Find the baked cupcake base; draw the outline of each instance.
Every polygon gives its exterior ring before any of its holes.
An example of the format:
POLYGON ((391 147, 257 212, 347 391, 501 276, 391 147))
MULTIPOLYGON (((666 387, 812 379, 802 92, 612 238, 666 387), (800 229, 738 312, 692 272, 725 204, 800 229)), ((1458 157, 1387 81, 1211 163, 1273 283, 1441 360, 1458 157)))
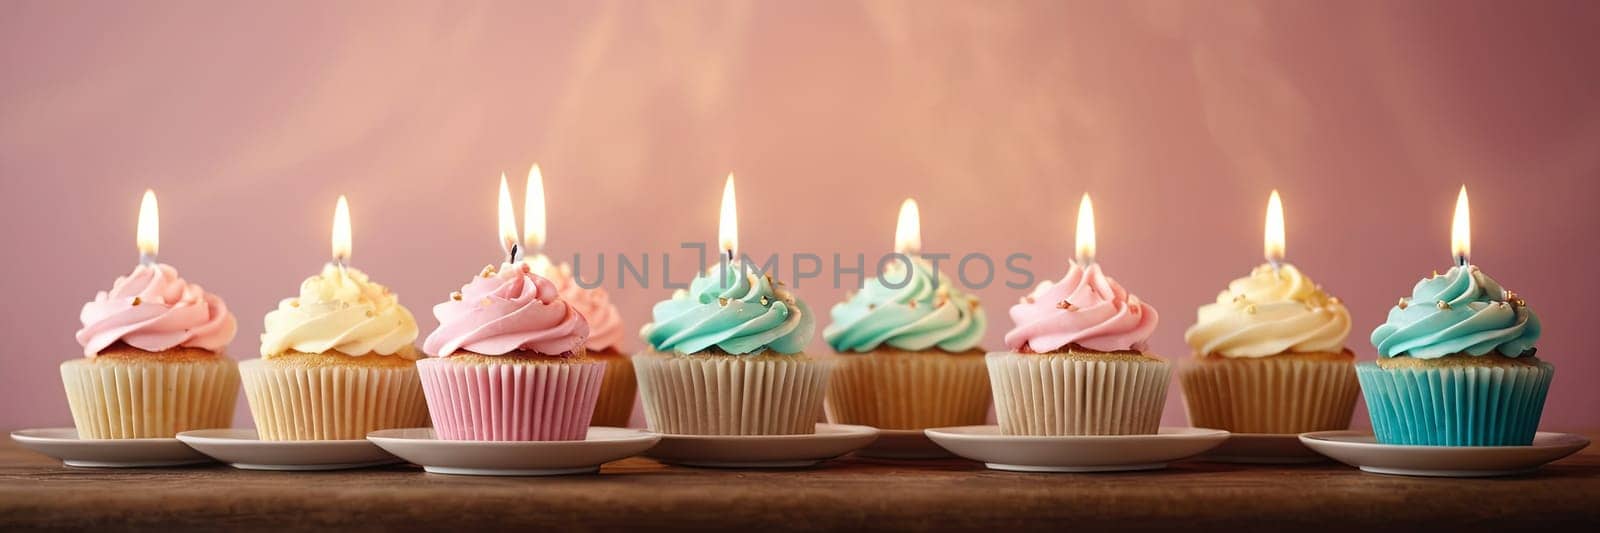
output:
POLYGON ((1191 426, 1226 430, 1238 433, 1295 434, 1306 432, 1347 429, 1360 391, 1354 367, 1354 355, 1347 351, 1338 353, 1290 353, 1258 358, 1232 358, 1216 356, 1200 356, 1182 364, 1179 374, 1191 426))
POLYGON ((1531 357, 1509 358, 1496 355, 1477 356, 1457 355, 1431 359, 1418 359, 1404 356, 1357 364, 1356 368, 1377 440, 1385 444, 1448 446, 1507 446, 1532 444, 1554 372, 1553 365, 1531 357))
POLYGON ((420 427, 428 423, 427 408, 414 361, 400 356, 371 354, 351 356, 340 353, 316 354, 289 352, 275 357, 245 361, 238 366, 259 437, 263 440, 363 440, 367 433, 380 429, 420 427))
POLYGON ((1005 435, 1041 435, 1045 436, 1154 434, 1158 432, 1169 380, 1169 363, 1160 357, 1130 352, 1107 353, 1076 351, 1064 351, 1041 354, 1006 352, 989 353, 986 359, 993 390, 997 417, 1005 435))
POLYGON ((230 427, 239 384, 235 361, 223 355, 197 348, 176 348, 160 352, 149 352, 126 346, 115 346, 102 351, 97 357, 73 359, 60 365, 61 375, 79 439, 171 438, 181 431, 230 427))
POLYGON ((508 441, 565 441, 585 439, 607 367, 605 363, 588 358, 515 355, 490 356, 466 353, 460 353, 447 357, 418 361, 417 366, 436 437, 443 440, 508 441))
POLYGON ((646 351, 634 357, 633 362, 649 428, 657 433, 704 435, 773 435, 814 433, 829 379, 830 362, 813 359, 803 354, 788 355, 774 354, 750 355, 700 354, 682 355, 646 351))
POLYGON ((936 351, 918 352, 886 349, 857 354, 841 354, 836 357, 825 404, 828 419, 834 423, 864 425, 885 429, 915 429, 984 424, 991 399, 990 384, 984 353, 979 351, 952 353, 936 351))
POLYGON ((598 426, 626 427, 632 415, 638 388, 634 368, 630 357, 614 350, 608 350, 587 353, 589 357, 606 365, 603 382, 600 387, 599 398, 595 406, 591 425, 598 426))

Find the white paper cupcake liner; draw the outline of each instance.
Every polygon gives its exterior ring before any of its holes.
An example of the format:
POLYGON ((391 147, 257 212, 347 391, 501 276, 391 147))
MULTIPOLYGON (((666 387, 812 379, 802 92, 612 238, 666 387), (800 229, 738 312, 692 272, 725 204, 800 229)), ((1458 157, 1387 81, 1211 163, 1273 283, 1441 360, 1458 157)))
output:
POLYGON ((1348 429, 1360 388, 1352 360, 1322 360, 1268 357, 1262 359, 1185 362, 1179 374, 1191 426, 1226 430, 1237 433, 1295 434, 1306 432, 1348 429))
POLYGON ((829 420, 836 423, 866 425, 884 429, 915 429, 984 424, 991 399, 988 373, 983 354, 951 354, 940 352, 916 353, 884 351, 861 354, 842 354, 833 359, 835 365, 825 404, 829 420))
POLYGON ((604 353, 600 354, 590 353, 590 357, 606 364, 606 369, 591 424, 595 426, 626 427, 632 415, 638 388, 634 369, 630 358, 626 355, 604 353))
POLYGON ((645 351, 633 359, 646 418, 650 429, 659 433, 705 435, 773 435, 814 433, 829 378, 830 362, 816 360, 804 355, 770 355, 748 356, 720 355, 671 355, 645 351))
POLYGON ((987 354, 987 362, 994 394, 997 417, 1003 433, 1009 435, 1043 435, 1048 436, 1153 434, 1158 431, 1169 380, 1169 363, 1164 360, 1137 360, 1108 357, 1100 360, 1080 355, 998 352, 987 354))
POLYGON ((240 363, 239 369, 259 437, 263 440, 363 440, 368 432, 382 429, 424 427, 429 422, 425 399, 415 366, 377 366, 333 365, 309 367, 274 364, 271 360, 257 359, 240 363))
POLYGON ((176 361, 153 359, 125 358, 75 359, 62 364, 59 368, 79 439, 172 438, 179 432, 198 429, 225 428, 230 426, 239 385, 236 362, 221 355, 213 358, 176 361))

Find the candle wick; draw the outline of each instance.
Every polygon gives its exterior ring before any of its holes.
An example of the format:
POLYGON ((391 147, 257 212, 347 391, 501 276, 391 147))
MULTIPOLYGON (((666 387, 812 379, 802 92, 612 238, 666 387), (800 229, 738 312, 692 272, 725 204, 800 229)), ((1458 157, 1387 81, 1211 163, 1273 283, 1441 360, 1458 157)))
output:
POLYGON ((1273 271, 1274 277, 1281 277, 1282 263, 1280 259, 1273 258, 1269 258, 1268 261, 1273 271))
POLYGON ((141 252, 139 258, 139 264, 142 266, 153 266, 157 263, 156 256, 153 254, 141 252))
POLYGON ((517 264, 522 261, 523 251, 521 244, 512 243, 510 246, 508 254, 508 263, 513 264, 517 264))
POLYGON ((1456 266, 1460 267, 1464 267, 1468 266, 1469 262, 1467 255, 1458 255, 1455 259, 1456 266))

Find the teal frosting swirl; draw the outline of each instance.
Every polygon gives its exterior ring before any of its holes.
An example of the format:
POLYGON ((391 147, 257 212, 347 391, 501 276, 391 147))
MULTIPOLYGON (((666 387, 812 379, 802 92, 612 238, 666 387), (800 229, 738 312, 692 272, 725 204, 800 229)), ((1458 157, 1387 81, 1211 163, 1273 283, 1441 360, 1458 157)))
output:
POLYGON ((784 354, 794 354, 802 351, 814 332, 814 319, 807 305, 766 276, 744 273, 736 264, 724 268, 714 268, 692 280, 688 289, 675 291, 671 298, 657 303, 652 310, 653 322, 642 327, 641 336, 656 351, 688 354, 701 352, 713 347, 734 355, 763 353, 768 350, 784 354))
POLYGON ((1386 323, 1375 329, 1370 340, 1383 357, 1409 356, 1428 359, 1457 354, 1482 355, 1495 351, 1510 358, 1530 354, 1542 328, 1537 316, 1513 293, 1504 289, 1475 266, 1451 268, 1447 273, 1423 279, 1414 288, 1411 297, 1390 310, 1386 323))
POLYGON ((967 351, 977 346, 986 330, 986 315, 979 309, 977 297, 956 291, 949 278, 933 269, 926 261, 915 259, 908 275, 903 267, 867 281, 862 289, 850 298, 834 306, 831 311, 832 322, 824 331, 824 340, 837 352, 866 352, 884 345, 903 350, 918 351, 935 347, 950 352, 967 351), (888 286, 885 281, 901 286, 897 288, 888 286))

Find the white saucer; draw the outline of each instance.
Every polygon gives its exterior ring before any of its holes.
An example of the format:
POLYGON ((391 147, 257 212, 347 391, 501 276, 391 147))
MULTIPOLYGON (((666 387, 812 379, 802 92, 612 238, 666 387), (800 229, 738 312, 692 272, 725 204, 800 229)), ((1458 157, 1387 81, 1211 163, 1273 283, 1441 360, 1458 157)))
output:
POLYGON ((151 467, 185 465, 211 462, 210 458, 197 452, 175 438, 103 439, 79 439, 75 428, 43 428, 19 430, 11 433, 11 438, 25 448, 61 460, 66 466, 81 467, 116 468, 151 467))
POLYGON ((645 454, 663 462, 692 466, 727 468, 795 468, 811 466, 865 447, 878 437, 879 430, 866 426, 818 423, 815 434, 756 436, 692 435, 661 434, 661 441, 645 454))
POLYGON ((1588 446, 1590 440, 1580 435, 1545 432, 1537 433, 1532 444, 1527 446, 1431 446, 1379 444, 1369 431, 1327 431, 1302 434, 1299 439, 1312 449, 1329 457, 1367 472, 1383 474, 1440 477, 1487 477, 1530 473, 1547 463, 1566 457, 1588 446))
POLYGON ((1165 469, 1167 463, 1194 456, 1217 446, 1227 439, 1228 432, 1222 430, 1182 427, 1163 427, 1154 435, 1059 436, 1023 436, 1003 435, 998 425, 929 428, 926 433, 935 442, 959 456, 985 463, 989 469, 1025 472, 1101 472, 1165 469))
POLYGON ((284 471, 315 471, 359 468, 397 463, 401 461, 367 440, 264 441, 259 439, 255 429, 214 429, 187 431, 178 434, 177 439, 206 455, 240 469, 284 471))
POLYGON ((1196 459, 1213 462, 1251 464, 1303 464, 1323 462, 1329 459, 1307 447, 1300 440, 1297 434, 1231 433, 1226 441, 1196 459))
POLYGON ((371 432, 367 438, 378 446, 412 463, 420 465, 428 472, 442 474, 499 476, 537 476, 592 473, 597 472, 603 463, 634 456, 654 446, 659 439, 658 435, 638 430, 610 427, 589 427, 586 440, 580 441, 468 441, 435 439, 433 428, 394 429, 371 432))
POLYGON ((889 459, 906 460, 950 458, 955 456, 929 439, 923 430, 880 429, 877 439, 867 446, 854 452, 855 456, 879 459, 889 459))

